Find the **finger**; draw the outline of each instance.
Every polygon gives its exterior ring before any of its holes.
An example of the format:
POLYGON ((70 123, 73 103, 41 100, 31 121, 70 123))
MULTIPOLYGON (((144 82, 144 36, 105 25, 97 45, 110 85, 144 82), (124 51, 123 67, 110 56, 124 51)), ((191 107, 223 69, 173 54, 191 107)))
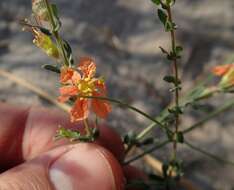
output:
POLYGON ((97 140, 97 144, 98 144, 106 148, 111 151, 114 155, 120 162, 123 161, 123 160, 125 156, 125 151, 124 147, 123 142, 120 136, 116 131, 109 127, 105 125, 101 125, 97 127, 100 131, 100 135, 98 139, 97 140))
MULTIPOLYGON (((140 180, 147 181, 148 177, 147 176, 144 172, 133 166, 129 165, 128 165, 124 167, 123 168, 124 174, 126 178, 127 182, 135 181, 136 180, 140 180)), ((133 187, 135 188, 132 187, 130 188, 125 189, 128 190, 142 190, 142 188, 136 187, 138 188, 133 187)))
MULTIPOLYGON (((13 166, 26 160, 32 159, 43 152, 47 151, 54 147, 58 146, 62 144, 67 144, 69 141, 54 141, 53 138, 59 125, 70 128, 82 129, 81 125, 78 125, 70 122, 66 114, 64 114, 56 110, 51 110, 40 108, 19 108, 11 106, 4 104, 0 104, 0 155, 1 153, 0 162, 1 166, 8 168, 13 166)), ((100 127, 101 135, 98 141, 101 145, 102 144, 114 154, 117 158, 122 159, 124 150, 123 145, 120 138, 112 129, 103 126, 100 127)))
POLYGON ((81 144, 61 146, 34 159, 5 172, 0 175, 0 189, 9 190, 30 190, 34 189, 41 190, 91 190, 95 189, 108 190, 124 190, 124 177, 120 165, 110 152, 100 146, 89 143, 79 143, 81 144))

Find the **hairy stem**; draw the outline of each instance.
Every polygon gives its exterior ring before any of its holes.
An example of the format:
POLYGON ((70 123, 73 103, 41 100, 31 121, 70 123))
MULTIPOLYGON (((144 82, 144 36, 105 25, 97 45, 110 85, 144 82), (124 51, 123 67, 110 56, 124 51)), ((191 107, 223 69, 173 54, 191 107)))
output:
MULTIPOLYGON (((171 38, 171 43, 172 51, 175 55, 176 49, 175 32, 174 28, 170 30, 171 38)), ((177 58, 176 57, 173 59, 174 71, 176 81, 179 81, 178 70, 177 58)), ((179 88, 175 88, 175 104, 178 109, 179 106, 179 88)), ((176 114, 175 123, 175 134, 179 133, 178 132, 179 124, 179 114, 176 114)), ((170 23, 173 23, 172 15, 171 11, 171 7, 169 6, 167 6, 167 10, 166 8, 168 14, 168 18, 170 23)), ((177 142, 178 141, 174 140, 173 145, 173 159, 177 158, 176 157, 177 147, 177 142)))

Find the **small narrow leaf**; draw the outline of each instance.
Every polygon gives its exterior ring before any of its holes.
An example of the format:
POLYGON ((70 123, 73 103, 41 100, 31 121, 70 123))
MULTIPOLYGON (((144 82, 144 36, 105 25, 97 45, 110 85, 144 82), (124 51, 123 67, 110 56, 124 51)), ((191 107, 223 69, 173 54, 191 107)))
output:
POLYGON ((176 135, 176 141, 180 143, 184 143, 184 137, 182 132, 178 132, 176 135))
POLYGON ((173 84, 177 85, 181 83, 180 80, 175 80, 177 79, 173 76, 166 76, 162 79, 165 81, 169 83, 173 83, 173 84))
POLYGON ((50 71, 57 73, 60 73, 60 70, 58 66, 49 64, 46 64, 41 67, 43 68, 50 71))
POLYGON ((51 7, 51 11, 53 15, 52 15, 55 21, 56 27, 55 26, 54 30, 57 31, 61 28, 61 21, 59 20, 58 9, 56 5, 55 4, 51 4, 50 7, 51 7))
POLYGON ((183 50, 184 49, 180 46, 176 46, 175 50, 176 58, 181 58, 181 53, 183 50))
POLYGON ((165 49, 160 46, 159 47, 162 52, 163 53, 167 55, 169 55, 169 54, 165 49))
POLYGON ((59 18, 58 13, 58 9, 56 5, 57 4, 51 4, 51 9, 54 17, 59 18))
POLYGON ((72 54, 72 49, 68 42, 64 40, 63 43, 64 48, 66 52, 67 57, 69 62, 70 67, 71 66, 75 63, 74 62, 72 54))
POLYGON ((161 9, 158 9, 158 16, 160 20, 164 25, 165 27, 168 17, 165 12, 161 9))

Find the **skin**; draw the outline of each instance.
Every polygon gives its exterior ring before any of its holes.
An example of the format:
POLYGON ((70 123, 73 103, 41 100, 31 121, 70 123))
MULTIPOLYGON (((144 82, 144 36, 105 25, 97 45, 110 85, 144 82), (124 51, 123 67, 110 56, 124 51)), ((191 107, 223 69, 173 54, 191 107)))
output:
POLYGON ((110 128, 103 126, 98 127, 101 135, 95 143, 71 143, 66 140, 54 141, 53 137, 59 125, 64 127, 80 129, 82 131, 82 126, 70 122, 67 116, 59 111, 33 107, 31 108, 24 108, 15 106, 11 106, 0 103, 0 164, 1 171, 0 178, 0 189, 7 190, 59 190, 63 187, 68 187, 65 189, 81 189, 92 190, 98 188, 104 190, 123 190, 127 179, 144 178, 144 174, 129 166, 123 168, 120 163, 124 156, 124 147, 118 134, 110 128), (60 181, 58 177, 65 179, 60 181))

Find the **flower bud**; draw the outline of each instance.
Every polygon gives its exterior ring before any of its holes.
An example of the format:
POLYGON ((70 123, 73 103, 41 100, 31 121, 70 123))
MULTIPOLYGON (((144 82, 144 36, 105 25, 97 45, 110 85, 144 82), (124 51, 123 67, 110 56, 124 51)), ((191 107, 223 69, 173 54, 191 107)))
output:
POLYGON ((222 78, 219 84, 222 88, 228 88, 233 86, 234 84, 234 67, 230 69, 222 78))
POLYGON ((44 34, 40 31, 35 28, 32 28, 34 35, 35 39, 34 37, 33 43, 38 47, 44 51, 48 56, 58 59, 59 57, 59 51, 57 47, 54 43, 50 37, 44 34))

